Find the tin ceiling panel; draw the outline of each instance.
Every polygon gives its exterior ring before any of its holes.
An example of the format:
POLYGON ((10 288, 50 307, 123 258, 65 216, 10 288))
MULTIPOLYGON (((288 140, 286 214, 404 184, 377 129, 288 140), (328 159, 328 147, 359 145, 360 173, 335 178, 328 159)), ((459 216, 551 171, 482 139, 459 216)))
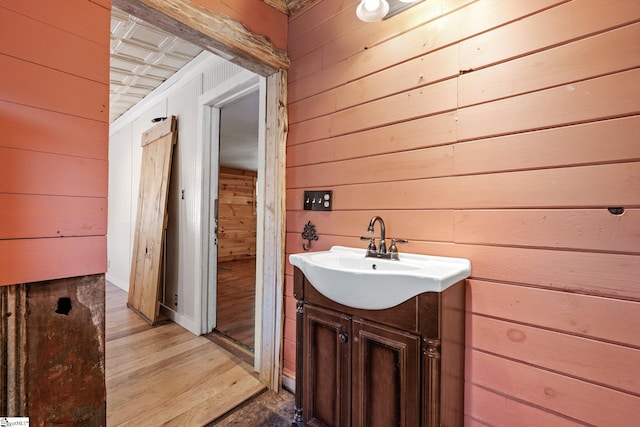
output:
POLYGON ((202 49, 179 38, 163 31, 139 19, 129 15, 112 7, 111 22, 110 110, 110 124, 156 88, 200 53, 202 49))

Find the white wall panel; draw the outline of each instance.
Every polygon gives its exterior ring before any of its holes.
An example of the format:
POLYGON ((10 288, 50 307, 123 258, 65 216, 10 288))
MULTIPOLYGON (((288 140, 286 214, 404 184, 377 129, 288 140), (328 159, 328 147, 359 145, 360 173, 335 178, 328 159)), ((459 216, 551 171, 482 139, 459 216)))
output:
POLYGON ((108 222, 107 239, 108 268, 106 279, 128 292, 129 284, 131 254, 130 250, 131 230, 131 194, 132 190, 131 167, 131 125, 129 124, 110 137, 109 146, 108 222))
POLYGON ((208 69, 203 74, 203 93, 208 91, 219 85, 220 83, 225 81, 245 70, 241 67, 228 61, 221 61, 208 69))
MULTIPOLYGON (((200 209, 202 201, 201 191, 202 173, 202 144, 197 135, 198 111, 197 99, 202 92, 202 76, 193 79, 180 90, 171 95, 168 100, 168 114, 178 117, 178 143, 174 152, 174 157, 169 205, 169 223, 167 231, 167 276, 166 287, 168 297, 178 294, 178 312, 194 321, 196 297, 199 293, 200 273, 200 244, 201 226, 200 209)), ((171 299, 165 302, 170 306, 171 299)))

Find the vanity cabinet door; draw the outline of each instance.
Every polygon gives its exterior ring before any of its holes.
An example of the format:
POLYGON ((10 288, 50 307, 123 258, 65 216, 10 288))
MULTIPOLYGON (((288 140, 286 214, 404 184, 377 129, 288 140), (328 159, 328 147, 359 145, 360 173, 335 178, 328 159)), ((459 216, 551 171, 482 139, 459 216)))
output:
POLYGON ((352 427, 419 427, 420 421, 420 338, 416 335, 375 324, 355 318, 352 324, 352 427))
POLYGON ((307 304, 304 309, 304 348, 303 419, 305 426, 349 426, 350 420, 350 403, 351 366, 350 349, 351 345, 350 332, 350 317, 344 314, 320 308, 307 304))

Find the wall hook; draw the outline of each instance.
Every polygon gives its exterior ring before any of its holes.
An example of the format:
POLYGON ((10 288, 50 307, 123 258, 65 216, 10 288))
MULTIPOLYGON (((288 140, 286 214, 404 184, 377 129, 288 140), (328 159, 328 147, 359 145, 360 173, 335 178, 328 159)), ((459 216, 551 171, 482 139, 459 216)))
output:
POLYGON ((302 247, 305 252, 310 250, 312 240, 318 240, 318 236, 315 227, 315 225, 309 221, 308 222, 305 226, 303 231, 302 236, 303 239, 308 241, 308 244, 302 244, 302 247))

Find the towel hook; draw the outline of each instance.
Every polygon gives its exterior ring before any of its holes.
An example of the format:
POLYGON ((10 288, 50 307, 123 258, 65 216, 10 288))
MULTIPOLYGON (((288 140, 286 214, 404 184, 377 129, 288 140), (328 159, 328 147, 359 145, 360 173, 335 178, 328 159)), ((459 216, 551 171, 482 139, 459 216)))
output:
POLYGON ((310 250, 312 240, 318 240, 318 236, 316 231, 315 226, 311 221, 308 221, 304 228, 302 235, 303 239, 308 241, 307 245, 303 243, 302 246, 303 250, 306 252, 310 250))

